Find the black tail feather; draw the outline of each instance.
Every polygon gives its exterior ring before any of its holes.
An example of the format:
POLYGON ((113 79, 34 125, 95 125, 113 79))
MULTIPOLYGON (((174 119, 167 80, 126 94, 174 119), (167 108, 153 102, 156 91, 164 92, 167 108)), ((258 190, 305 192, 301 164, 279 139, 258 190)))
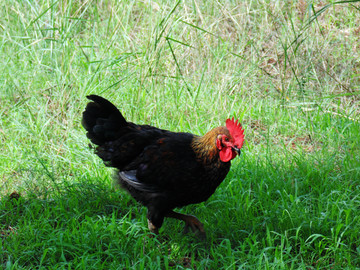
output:
POLYGON ((88 103, 84 112, 83 113, 82 123, 83 127, 87 130, 87 136, 94 144, 101 145, 108 141, 114 140, 118 138, 121 128, 129 125, 121 113, 112 103, 105 99, 99 96, 95 95, 91 95, 86 97, 93 102, 88 103))

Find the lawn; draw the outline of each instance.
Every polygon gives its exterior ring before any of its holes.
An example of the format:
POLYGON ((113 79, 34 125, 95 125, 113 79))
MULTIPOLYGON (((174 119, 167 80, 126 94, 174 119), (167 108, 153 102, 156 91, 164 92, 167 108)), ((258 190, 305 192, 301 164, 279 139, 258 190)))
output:
POLYGON ((43 0, 32 1, 11 0, 0 3, 0 269, 353 269, 360 267, 360 1, 271 1, 267 0, 225 1, 189 1, 43 0), (146 210, 113 183, 113 170, 105 166, 89 146, 89 142, 81 125, 81 118, 89 93, 104 96, 118 106, 129 121, 202 135, 214 127, 224 124, 229 116, 239 118, 245 130, 246 140, 240 157, 234 160, 228 176, 209 200, 203 203, 178 209, 181 213, 194 214, 204 223, 207 235, 204 239, 193 233, 183 234, 183 223, 167 218, 158 236, 152 237, 147 229, 146 210))

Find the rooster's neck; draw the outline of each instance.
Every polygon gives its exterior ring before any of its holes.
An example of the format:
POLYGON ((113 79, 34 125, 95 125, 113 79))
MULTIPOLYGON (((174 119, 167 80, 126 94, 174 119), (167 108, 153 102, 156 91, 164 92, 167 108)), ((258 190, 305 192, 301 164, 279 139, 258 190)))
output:
POLYGON ((219 151, 216 146, 216 139, 218 135, 224 134, 228 134, 229 132, 226 127, 217 127, 207 133, 203 136, 195 136, 192 142, 192 147, 198 159, 202 160, 207 163, 211 163, 215 161, 219 161, 220 163, 219 155, 219 151))

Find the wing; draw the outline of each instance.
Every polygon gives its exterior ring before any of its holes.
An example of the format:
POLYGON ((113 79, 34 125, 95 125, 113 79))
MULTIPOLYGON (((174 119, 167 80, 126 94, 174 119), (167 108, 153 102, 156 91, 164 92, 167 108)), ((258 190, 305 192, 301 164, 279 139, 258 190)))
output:
MULTIPOLYGON (((150 185, 153 190, 166 192, 177 191, 180 189, 185 189, 194 184, 194 180, 203 170, 201 163, 197 162, 194 151, 191 147, 191 142, 194 137, 194 135, 186 133, 177 133, 176 135, 159 138, 154 144, 147 146, 141 154, 130 163, 124 167, 124 171, 132 171, 132 178, 137 183, 141 183, 145 185, 148 190, 150 185)), ((131 184, 135 188, 136 184, 131 184)))
POLYGON ((116 140, 109 141, 101 145, 96 148, 96 154, 104 161, 107 166, 115 167, 121 171, 126 170, 125 167, 136 159, 141 155, 145 148, 152 145, 160 138, 168 136, 171 132, 164 130, 158 129, 154 127, 144 125, 137 125, 130 122, 127 127, 124 127, 121 133, 116 140))

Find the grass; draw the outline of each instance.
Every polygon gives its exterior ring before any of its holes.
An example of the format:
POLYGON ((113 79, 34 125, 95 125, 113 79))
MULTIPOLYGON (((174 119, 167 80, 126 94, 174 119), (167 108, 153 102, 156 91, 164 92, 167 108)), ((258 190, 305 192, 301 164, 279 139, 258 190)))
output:
POLYGON ((13 1, 1 2, 0 19, 0 120, 0 268, 10 269, 253 269, 352 269, 360 267, 360 243, 358 229, 360 225, 360 130, 359 123, 360 47, 359 43, 360 1, 242 1, 136 1, 13 1), (81 114, 87 102, 85 96, 92 93, 102 95, 117 104, 128 119, 137 123, 145 123, 168 129, 203 134, 214 126, 223 125, 226 117, 235 116, 242 122, 246 132, 246 141, 241 157, 235 160, 228 176, 208 202, 183 208, 181 212, 194 214, 204 222, 208 237, 204 240, 192 234, 182 235, 182 223, 167 219, 159 236, 151 238, 147 229, 146 210, 112 184, 112 170, 104 166, 91 150, 81 124, 81 114))

